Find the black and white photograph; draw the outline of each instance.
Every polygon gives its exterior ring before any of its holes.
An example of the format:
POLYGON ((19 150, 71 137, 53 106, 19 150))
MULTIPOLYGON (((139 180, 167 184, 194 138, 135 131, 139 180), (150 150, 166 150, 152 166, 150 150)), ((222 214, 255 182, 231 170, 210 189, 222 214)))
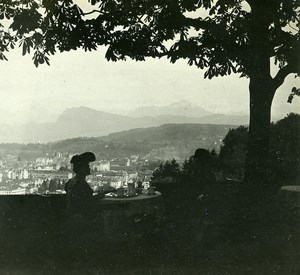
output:
POLYGON ((147 275, 237 275, 300 274, 300 44, 299 40, 300 4, 297 0, 0 0, 0 274, 32 275, 36 274, 147 275))

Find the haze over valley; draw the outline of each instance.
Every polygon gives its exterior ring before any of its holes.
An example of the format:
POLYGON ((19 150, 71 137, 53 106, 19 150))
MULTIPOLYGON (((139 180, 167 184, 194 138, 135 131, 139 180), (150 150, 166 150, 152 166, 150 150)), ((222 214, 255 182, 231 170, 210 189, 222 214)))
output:
POLYGON ((0 143, 31 143, 42 142, 42 143, 77 137, 98 137, 121 131, 138 128, 156 127, 165 124, 182 124, 186 123, 203 124, 244 125, 248 123, 248 115, 231 115, 215 114, 187 101, 180 101, 173 104, 162 106, 144 106, 131 111, 123 112, 123 115, 119 114, 107 112, 86 107, 79 107, 69 108, 59 115, 56 121, 52 122, 44 123, 33 122, 24 124, 13 125, 3 124, 0 127, 0 143))

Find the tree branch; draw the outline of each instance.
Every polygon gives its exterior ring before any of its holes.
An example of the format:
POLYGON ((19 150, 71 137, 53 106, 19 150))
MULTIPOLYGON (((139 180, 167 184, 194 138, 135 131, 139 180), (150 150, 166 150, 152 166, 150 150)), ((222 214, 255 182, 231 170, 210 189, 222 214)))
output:
POLYGON ((199 18, 190 18, 183 16, 182 22, 184 25, 193 27, 197 30, 204 29, 206 29, 212 25, 213 24, 209 22, 199 18))
POLYGON ((84 16, 89 15, 95 13, 104 14, 99 10, 93 10, 89 12, 83 12, 80 14, 84 16))
POLYGON ((275 90, 279 88, 283 83, 285 79, 288 75, 292 73, 296 73, 296 70, 293 70, 292 66, 288 65, 284 66, 286 67, 281 68, 273 79, 273 83, 275 90))

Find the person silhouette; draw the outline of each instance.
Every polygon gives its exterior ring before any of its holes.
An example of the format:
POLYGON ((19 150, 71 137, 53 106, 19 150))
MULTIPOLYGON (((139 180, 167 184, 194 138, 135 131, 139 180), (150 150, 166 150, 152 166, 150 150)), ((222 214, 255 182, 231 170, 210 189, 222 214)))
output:
POLYGON ((195 241, 200 244, 207 234, 208 230, 212 223, 210 212, 211 199, 212 191, 216 182, 216 178, 211 164, 211 160, 210 155, 208 150, 202 148, 198 148, 190 159, 194 180, 195 187, 194 194, 198 197, 193 202, 194 213, 192 213, 192 219, 195 223, 195 231, 196 235, 195 241))
POLYGON ((205 189, 211 185, 211 184, 215 183, 216 179, 212 168, 210 156, 208 150, 202 148, 198 148, 195 152, 193 156, 190 157, 191 173, 194 178, 196 182, 196 184, 199 184, 205 189))
POLYGON ((95 222, 95 214, 93 210, 93 190, 86 181, 86 176, 90 175, 90 170, 89 163, 95 161, 96 159, 94 154, 90 152, 86 152, 79 155, 75 155, 70 159, 75 176, 66 183, 65 186, 67 201, 66 213, 62 231, 63 233, 63 241, 67 257, 71 259, 78 259, 82 260, 87 255, 87 251, 91 249, 93 230, 95 222))
POLYGON ((75 176, 66 183, 65 188, 66 193, 67 197, 67 213, 72 215, 81 215, 85 216, 89 210, 93 195, 93 191, 86 181, 86 176, 90 175, 90 170, 89 163, 95 161, 96 159, 95 155, 90 152, 86 152, 79 155, 74 155, 71 159, 70 163, 71 163, 73 167, 73 171, 75 172, 75 176))

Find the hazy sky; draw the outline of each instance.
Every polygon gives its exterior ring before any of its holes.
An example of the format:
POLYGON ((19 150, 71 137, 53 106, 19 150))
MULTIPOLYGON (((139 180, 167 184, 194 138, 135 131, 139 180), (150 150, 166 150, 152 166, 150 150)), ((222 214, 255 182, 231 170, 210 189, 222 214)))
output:
MULTIPOLYGON (((1 86, 0 84, 0 124, 7 123, 35 121, 39 122, 54 121, 61 112, 70 107, 86 106, 99 110, 113 111, 131 109, 147 105, 167 105, 182 100, 186 100, 198 105, 212 112, 230 114, 247 114, 249 102, 248 93, 248 80, 235 75, 207 80, 202 77, 204 72, 194 67, 189 67, 184 59, 173 65, 166 59, 149 59, 145 62, 125 61, 115 63, 106 61, 104 57, 105 49, 103 48, 96 52, 74 51, 56 55, 51 58, 51 66, 46 65, 35 68, 30 56, 22 57, 20 49, 7 54, 8 62, 0 61, 1 86)), ((281 118, 290 112, 300 112, 300 98, 295 98, 293 104, 287 104, 287 98, 292 87, 296 85, 296 79, 290 75, 278 91, 274 99, 272 111, 275 118, 281 118)), ((86 13, 94 8, 82 0, 74 0, 86 13)), ((197 12, 197 16, 204 15, 197 12)))
MULTIPOLYGON (((198 105, 210 111, 218 113, 248 113, 248 79, 240 78, 236 75, 209 80, 203 79, 203 71, 187 65, 186 61, 182 60, 175 64, 171 64, 167 59, 150 59, 145 62, 123 61, 114 63, 106 61, 104 57, 104 49, 94 52, 73 51, 53 56, 50 60, 51 66, 44 65, 37 68, 34 66, 30 56, 22 57, 19 50, 8 54, 8 62, 0 61, 1 84, 0 97, 0 124, 6 123, 36 121, 40 122, 49 121, 54 121, 61 112, 70 107, 86 106, 99 110, 114 111, 120 109, 132 109, 147 105, 167 105, 182 100, 186 100, 198 105)), ((291 87, 296 85, 294 76, 290 76, 278 91, 273 104, 273 116, 279 118, 290 112, 298 112, 300 108, 300 98, 295 98, 293 104, 287 104, 287 98, 291 87)))

